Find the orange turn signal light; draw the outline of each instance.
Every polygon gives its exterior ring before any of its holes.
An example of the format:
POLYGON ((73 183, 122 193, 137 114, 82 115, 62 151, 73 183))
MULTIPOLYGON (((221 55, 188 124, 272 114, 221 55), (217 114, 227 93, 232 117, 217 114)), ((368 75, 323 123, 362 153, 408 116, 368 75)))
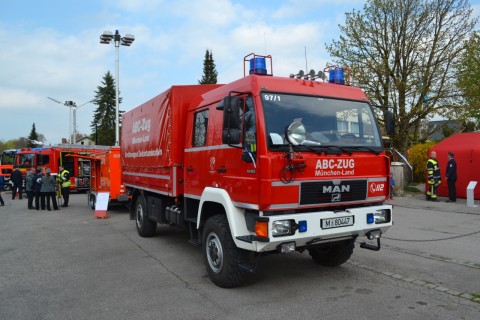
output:
POLYGON ((255 232, 257 237, 264 238, 268 238, 268 222, 258 221, 256 221, 255 226, 255 232))

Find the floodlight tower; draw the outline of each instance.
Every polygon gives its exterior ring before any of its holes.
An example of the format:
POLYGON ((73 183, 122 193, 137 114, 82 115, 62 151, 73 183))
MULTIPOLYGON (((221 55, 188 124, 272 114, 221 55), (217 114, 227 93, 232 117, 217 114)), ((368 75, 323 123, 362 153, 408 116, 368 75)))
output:
POLYGON ((126 46, 130 46, 136 38, 132 34, 127 34, 122 38, 117 29, 114 34, 110 31, 105 31, 100 37, 100 43, 105 44, 110 44, 111 41, 114 40, 116 56, 116 65, 115 80, 116 84, 115 95, 115 106, 116 110, 115 127, 115 146, 119 146, 119 48, 120 44, 126 46))

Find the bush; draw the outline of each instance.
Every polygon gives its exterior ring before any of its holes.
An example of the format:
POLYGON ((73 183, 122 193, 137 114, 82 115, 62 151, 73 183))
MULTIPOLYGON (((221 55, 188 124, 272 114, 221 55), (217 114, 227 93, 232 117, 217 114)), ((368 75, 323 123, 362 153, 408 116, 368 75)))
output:
POLYGON ((416 182, 421 183, 425 182, 426 172, 426 166, 428 158, 428 150, 432 147, 436 145, 436 142, 427 142, 422 144, 418 144, 409 149, 408 154, 408 162, 412 165, 413 169, 413 181, 416 182))

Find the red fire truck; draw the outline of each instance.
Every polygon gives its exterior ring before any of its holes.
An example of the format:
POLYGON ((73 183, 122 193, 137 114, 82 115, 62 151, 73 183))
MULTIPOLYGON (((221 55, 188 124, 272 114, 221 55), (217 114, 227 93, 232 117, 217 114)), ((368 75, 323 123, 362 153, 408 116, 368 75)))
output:
POLYGON ((10 189, 10 176, 13 170, 13 166, 15 155, 17 151, 17 149, 7 149, 9 150, 4 150, 0 155, 0 175, 4 177, 4 189, 6 190, 10 189))
POLYGON ((97 198, 100 192, 109 192, 109 204, 127 204, 129 200, 129 196, 126 194, 126 190, 121 180, 120 147, 109 147, 111 148, 96 152, 89 158, 91 161, 91 177, 90 190, 88 193, 88 204, 94 211, 97 198))
POLYGON ((90 186, 90 161, 89 156, 99 148, 97 147, 92 147, 69 145, 60 145, 55 147, 39 148, 24 148, 18 150, 15 159, 14 167, 19 169, 25 177, 27 171, 31 168, 36 168, 40 167, 44 169, 50 168, 53 175, 57 175, 59 166, 61 165, 70 172, 71 180, 71 185, 70 189, 73 191, 79 191, 83 192, 89 190, 90 186), (84 154, 85 158, 80 157, 84 154))
POLYGON ((392 206, 384 202, 388 194, 390 164, 383 148, 381 136, 369 101, 361 89, 345 85, 344 72, 338 68, 328 69, 329 82, 318 81, 314 73, 306 77, 302 74, 288 78, 273 76, 271 57, 252 54, 244 58, 245 77, 226 85, 205 85, 175 86, 123 115, 121 150, 123 182, 132 198, 131 216, 141 237, 155 236, 157 223, 182 226, 188 230, 191 242, 201 245, 206 269, 213 282, 222 288, 242 285, 257 268, 261 257, 273 253, 283 253, 307 250, 315 263, 328 266, 337 266, 347 261, 352 254, 355 240, 361 241, 360 247, 373 250, 380 250, 380 238, 392 225, 392 206))

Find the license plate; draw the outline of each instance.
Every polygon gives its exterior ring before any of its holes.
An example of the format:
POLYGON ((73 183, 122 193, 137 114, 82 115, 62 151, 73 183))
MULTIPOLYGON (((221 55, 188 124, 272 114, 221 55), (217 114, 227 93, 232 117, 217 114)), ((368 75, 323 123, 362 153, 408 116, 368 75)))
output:
POLYGON ((336 228, 340 227, 351 226, 354 224, 354 217, 352 216, 346 216, 342 217, 325 219, 321 219, 321 228, 324 229, 336 228))

